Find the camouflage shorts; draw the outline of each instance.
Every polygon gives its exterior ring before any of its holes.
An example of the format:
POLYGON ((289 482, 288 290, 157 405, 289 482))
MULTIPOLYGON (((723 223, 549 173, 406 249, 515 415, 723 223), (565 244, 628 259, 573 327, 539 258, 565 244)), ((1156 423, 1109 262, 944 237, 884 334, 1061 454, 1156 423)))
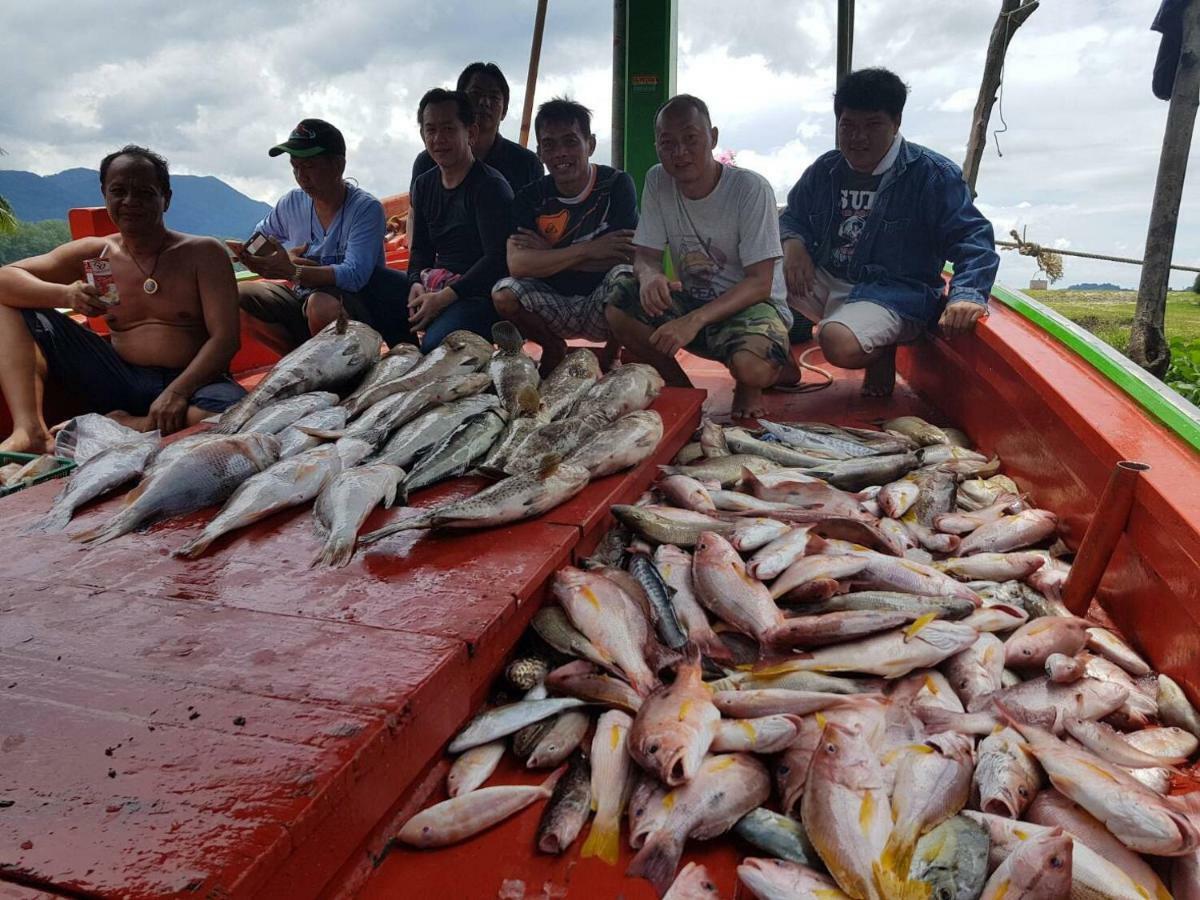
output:
MULTIPOLYGON (((686 349, 695 355, 728 364, 735 353, 744 350, 776 365, 787 363, 790 345, 787 326, 776 309, 768 302, 762 301, 744 309, 723 321, 704 327, 686 349)), ((672 292, 672 308, 661 316, 650 316, 641 305, 639 283, 633 274, 614 279, 608 303, 637 321, 656 327, 683 316, 704 304, 680 290, 672 292)))

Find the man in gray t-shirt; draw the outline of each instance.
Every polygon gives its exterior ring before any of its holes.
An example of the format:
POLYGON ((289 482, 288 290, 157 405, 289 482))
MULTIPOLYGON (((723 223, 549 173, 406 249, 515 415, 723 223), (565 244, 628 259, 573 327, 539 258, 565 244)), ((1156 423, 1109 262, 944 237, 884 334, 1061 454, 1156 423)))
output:
POLYGON ((774 384, 788 358, 791 321, 781 263, 782 255, 774 193, 766 179, 750 171, 721 165, 712 156, 717 137, 704 102, 689 95, 677 95, 663 106, 655 120, 656 146, 661 164, 647 173, 635 245, 634 273, 616 281, 606 313, 613 334, 638 358, 655 366, 670 386, 692 386, 674 357, 681 349, 725 363, 736 381, 733 409, 734 417, 755 417, 763 414, 761 390, 774 384), (664 275, 663 252, 668 246, 679 282, 671 284, 664 275))

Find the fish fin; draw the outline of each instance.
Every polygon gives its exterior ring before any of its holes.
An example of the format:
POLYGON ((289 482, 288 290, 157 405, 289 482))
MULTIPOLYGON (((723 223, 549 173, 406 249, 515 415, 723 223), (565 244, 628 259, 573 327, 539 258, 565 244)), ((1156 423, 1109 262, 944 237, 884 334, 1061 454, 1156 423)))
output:
POLYGON ((389 509, 395 504, 398 495, 403 503, 408 499, 402 489, 403 481, 407 478, 407 474, 400 470, 401 474, 399 479, 388 486, 382 499, 382 506, 389 509))
POLYGON ((541 400, 538 390, 531 385, 527 385, 518 392, 516 399, 516 408, 513 412, 517 417, 532 417, 538 414, 541 404, 541 400))
POLYGON ((360 536, 358 542, 364 544, 373 543, 401 531, 425 529, 432 526, 433 518, 432 512, 422 510, 421 513, 386 525, 379 529, 360 536))
POLYGON ((524 339, 517 327, 511 321, 501 321, 494 324, 491 329, 491 335, 494 343, 503 351, 509 353, 519 353, 523 350, 524 339))
POLYGON ((543 480, 552 476, 562 462, 562 455, 555 453, 550 453, 543 456, 539 464, 538 473, 538 477, 543 480))
POLYGON ((314 428, 302 425, 300 426, 294 426, 299 431, 309 436, 328 441, 339 439, 347 435, 347 429, 337 429, 333 430, 314 428))
POLYGON ((339 298, 339 309, 334 331, 339 335, 345 334, 349 323, 349 317, 344 302, 339 298))
POLYGON ((909 880, 906 873, 901 873, 888 868, 879 859, 871 862, 875 891, 870 895, 895 900, 929 900, 932 896, 932 886, 924 881, 909 880))
POLYGON ((118 537, 133 528, 124 528, 124 519, 119 512, 117 515, 93 528, 72 535, 70 540, 95 546, 101 545, 118 537))
POLYGON ((619 823, 608 824, 594 820, 586 840, 581 849, 581 857, 586 858, 594 856, 599 857, 602 861, 611 866, 615 866, 619 857, 619 823))
POLYGON ((660 896, 665 895, 674 879, 683 849, 682 843, 671 832, 660 830, 650 835, 632 861, 626 872, 627 876, 644 878, 652 883, 660 896))
POLYGON ((490 466, 481 465, 464 474, 479 476, 497 481, 502 479, 508 475, 502 467, 490 466))

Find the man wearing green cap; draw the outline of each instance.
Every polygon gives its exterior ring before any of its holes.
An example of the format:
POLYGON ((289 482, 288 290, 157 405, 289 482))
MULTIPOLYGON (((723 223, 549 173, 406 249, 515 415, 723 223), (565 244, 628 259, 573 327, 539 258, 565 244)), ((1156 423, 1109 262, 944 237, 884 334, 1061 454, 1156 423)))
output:
POLYGON ((228 242, 238 260, 265 280, 239 283, 242 317, 257 338, 281 354, 289 352, 337 318, 343 305, 348 316, 376 327, 390 343, 411 338, 404 321, 407 284, 405 275, 385 267, 383 244, 385 217, 380 201, 343 178, 347 154, 344 139, 338 128, 320 119, 304 119, 294 129, 287 140, 268 151, 271 157, 288 154, 298 187, 285 195, 255 229, 268 239, 266 247, 254 256, 242 242, 228 242))

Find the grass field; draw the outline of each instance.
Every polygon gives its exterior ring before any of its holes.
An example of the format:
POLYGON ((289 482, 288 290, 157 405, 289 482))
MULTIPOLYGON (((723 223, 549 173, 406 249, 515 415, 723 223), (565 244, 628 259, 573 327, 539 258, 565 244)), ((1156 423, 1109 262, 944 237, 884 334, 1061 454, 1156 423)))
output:
MULTIPOLYGON (((1025 292, 1091 332, 1121 352, 1126 353, 1136 302, 1136 293, 1131 291, 1094 292, 1049 290, 1025 292)), ((1169 292, 1165 317, 1165 335, 1171 346, 1171 365, 1163 380, 1191 402, 1200 405, 1200 293, 1186 292, 1169 292)))
MULTIPOLYGON (((1133 320, 1136 298, 1135 291, 1092 292, 1048 290, 1044 291, 1024 291, 1027 295, 1041 302, 1090 331, 1123 353, 1127 350, 1130 326, 1133 320)), ((1167 340, 1180 339, 1187 344, 1200 339, 1200 295, 1188 291, 1168 293, 1165 328, 1167 340)))

